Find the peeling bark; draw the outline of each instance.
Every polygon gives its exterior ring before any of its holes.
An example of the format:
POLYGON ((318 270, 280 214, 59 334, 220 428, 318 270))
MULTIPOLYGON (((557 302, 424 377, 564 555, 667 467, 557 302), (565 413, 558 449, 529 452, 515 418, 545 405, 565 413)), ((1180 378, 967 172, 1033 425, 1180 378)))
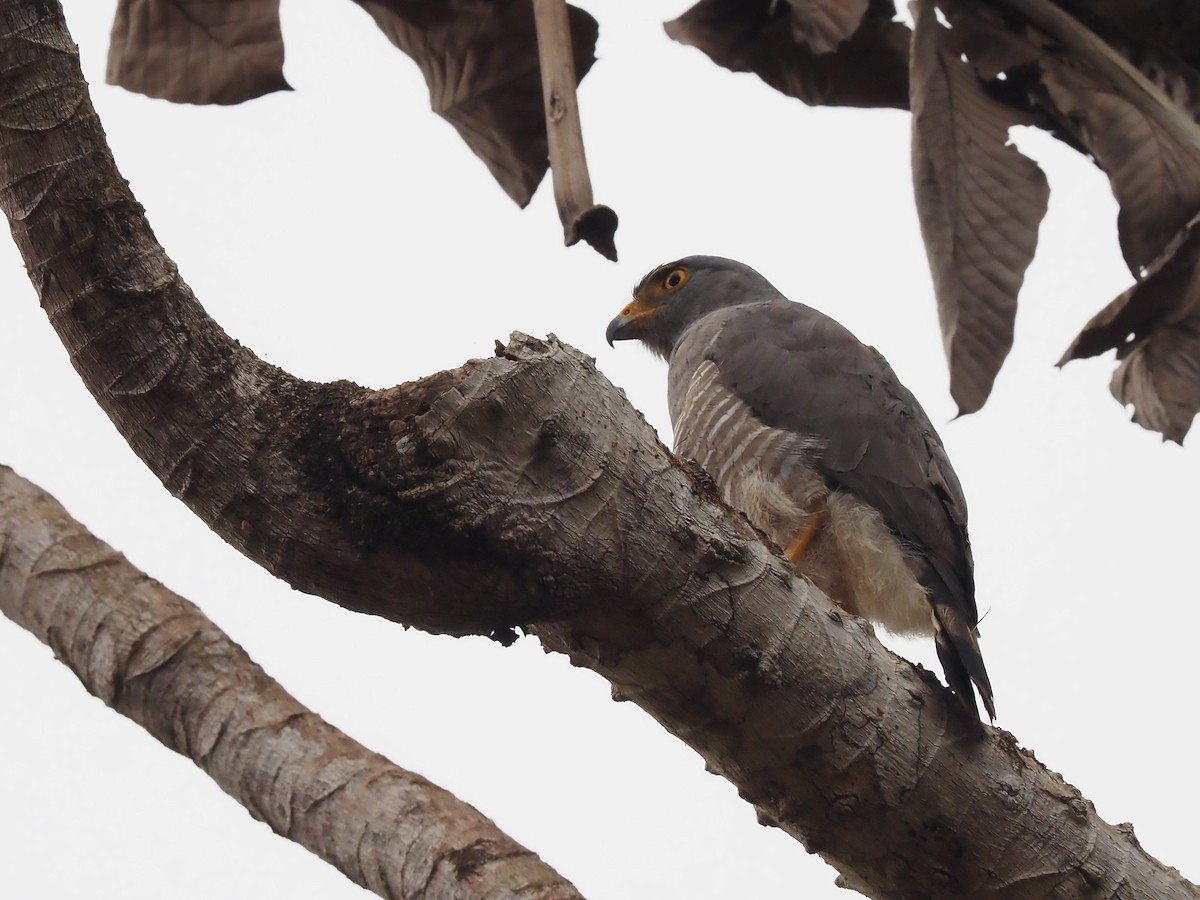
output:
POLYGON ((89 692, 148 731, 168 748, 191 759, 255 818, 324 859, 356 883, 390 900, 575 900, 582 895, 538 857, 499 830, 490 820, 446 791, 365 748, 297 702, 196 607, 147 576, 73 520, 52 497, 0 465, 0 611, 49 646, 89 692))
POLYGON ((1103 823, 1087 800, 999 730, 979 731, 933 676, 887 652, 864 622, 838 612, 792 570, 746 521, 715 498, 704 475, 668 454, 641 417, 584 356, 556 341, 518 337, 495 357, 385 391, 303 382, 254 358, 205 315, 155 240, 106 149, 59 14, 29 0, 7 4, 0 16, 0 198, 43 304, 85 382, 142 459, 219 534, 288 582, 346 606, 433 630, 461 633, 528 625, 546 645, 597 671, 698 751, 757 807, 761 820, 785 829, 838 868, 847 883, 875 897, 1200 897, 1196 888, 1143 852, 1129 829, 1103 823))

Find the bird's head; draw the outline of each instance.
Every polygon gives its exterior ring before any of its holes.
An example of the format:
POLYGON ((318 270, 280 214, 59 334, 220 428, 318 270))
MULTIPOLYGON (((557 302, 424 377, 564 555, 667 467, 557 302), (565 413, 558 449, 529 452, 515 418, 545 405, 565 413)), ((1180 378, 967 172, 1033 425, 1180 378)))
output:
POLYGON ((632 299, 608 325, 605 337, 611 346, 617 340, 637 339, 662 357, 669 359, 672 349, 688 326, 703 316, 718 309, 782 296, 765 278, 752 268, 734 260, 711 256, 691 256, 656 267, 643 278, 634 289, 632 299))

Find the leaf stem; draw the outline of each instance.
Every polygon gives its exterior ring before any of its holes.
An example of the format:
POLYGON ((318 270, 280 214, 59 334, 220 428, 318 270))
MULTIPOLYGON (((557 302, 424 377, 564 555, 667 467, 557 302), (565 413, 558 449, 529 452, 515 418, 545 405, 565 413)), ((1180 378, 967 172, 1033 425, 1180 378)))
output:
POLYGON ((604 256, 615 261, 617 254, 614 239, 617 222, 616 213, 607 206, 595 205, 584 151, 576 89, 577 84, 566 0, 533 0, 543 92, 544 110, 555 199, 564 230, 565 244, 570 246, 583 239, 604 256))

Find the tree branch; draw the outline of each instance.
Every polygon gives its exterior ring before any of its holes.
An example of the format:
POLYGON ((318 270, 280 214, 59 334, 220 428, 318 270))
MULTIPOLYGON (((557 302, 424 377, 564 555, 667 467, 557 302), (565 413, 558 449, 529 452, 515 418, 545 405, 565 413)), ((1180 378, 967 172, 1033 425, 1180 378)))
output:
POLYGON ((352 609, 365 609, 422 627, 460 632, 531 623, 544 644, 601 673, 736 784, 766 822, 782 826, 874 896, 1197 898, 1196 888, 1143 852, 1128 830, 1104 824, 1084 798, 998 730, 979 735, 935 678, 885 651, 866 624, 833 609, 738 515, 717 501, 704 474, 673 458, 591 360, 557 342, 518 338, 492 358, 387 391, 301 382, 257 360, 208 320, 156 243, 107 152, 60 18, 33 0, 15 0, 4 8, 0 57, 0 197, 45 307, 89 388, 146 463, 220 534, 275 573, 352 609))
MULTIPOLYGON (((135 451, 168 488, 229 543, 298 590, 326 596, 346 606, 440 632, 485 634, 498 627, 544 617, 553 600, 518 583, 516 575, 480 558, 477 538, 462 530, 423 542, 412 537, 437 532, 416 503, 400 508, 381 479, 351 465, 345 442, 388 448, 388 419, 348 418, 371 393, 347 382, 320 384, 304 381, 262 361, 223 332, 204 312, 153 235, 142 209, 117 171, 83 83, 73 43, 60 20, 39 15, 44 6, 34 3, 5 7, 0 132, 1 200, 47 312, 80 374, 135 451)), ((463 374, 450 373, 389 393, 386 414, 401 422, 463 374)))
POLYGON ((255 817, 332 865, 356 883, 389 900, 499 900, 505 898, 568 900, 582 896, 539 858, 499 830, 490 820, 446 791, 366 749, 293 699, 195 606, 149 578, 72 519, 52 497, 0 465, 0 611, 52 648, 90 693, 141 726, 171 750, 190 758, 255 817))

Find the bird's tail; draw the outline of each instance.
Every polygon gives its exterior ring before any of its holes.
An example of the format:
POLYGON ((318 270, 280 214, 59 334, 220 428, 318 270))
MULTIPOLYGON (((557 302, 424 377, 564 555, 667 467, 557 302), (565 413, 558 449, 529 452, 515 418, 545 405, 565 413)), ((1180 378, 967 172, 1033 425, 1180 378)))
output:
POLYGON ((972 687, 973 683, 991 720, 995 721, 995 709, 992 690, 974 629, 957 608, 940 602, 936 596, 932 597, 934 610, 936 650, 948 684, 962 703, 974 716, 978 717, 978 710, 972 687))

